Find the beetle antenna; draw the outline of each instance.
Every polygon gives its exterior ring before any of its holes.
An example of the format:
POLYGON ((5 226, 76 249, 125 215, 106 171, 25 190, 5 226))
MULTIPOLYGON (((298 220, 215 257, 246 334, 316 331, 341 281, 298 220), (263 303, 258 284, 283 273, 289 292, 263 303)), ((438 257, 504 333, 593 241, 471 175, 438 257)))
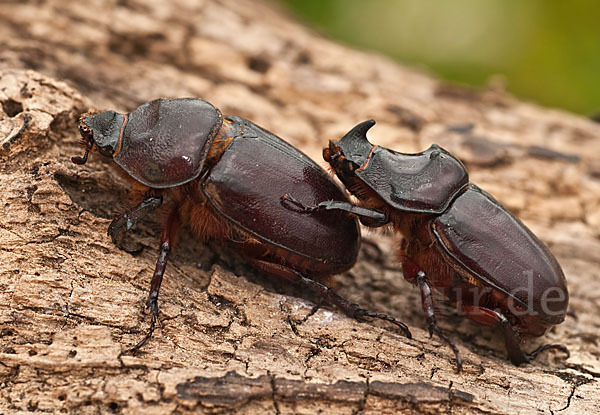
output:
POLYGON ((91 150, 94 144, 92 140, 88 140, 86 149, 83 157, 77 156, 73 156, 71 159, 73 163, 80 165, 82 165, 86 163, 88 158, 89 153, 91 150))

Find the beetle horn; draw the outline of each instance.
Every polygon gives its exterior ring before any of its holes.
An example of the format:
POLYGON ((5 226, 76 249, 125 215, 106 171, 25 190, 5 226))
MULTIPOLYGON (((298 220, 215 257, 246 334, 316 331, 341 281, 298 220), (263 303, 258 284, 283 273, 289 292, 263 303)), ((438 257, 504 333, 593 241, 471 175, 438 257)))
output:
POLYGON ((337 143, 345 157, 360 166, 365 162, 367 157, 370 153, 373 146, 367 139, 367 131, 375 125, 375 121, 371 119, 363 122, 357 125, 353 128, 345 135, 337 143))
POLYGON ((89 140, 87 144, 85 152, 83 157, 77 156, 73 156, 71 159, 72 162, 79 165, 82 165, 86 163, 88 158, 89 153, 91 150, 94 144, 93 140, 89 140))

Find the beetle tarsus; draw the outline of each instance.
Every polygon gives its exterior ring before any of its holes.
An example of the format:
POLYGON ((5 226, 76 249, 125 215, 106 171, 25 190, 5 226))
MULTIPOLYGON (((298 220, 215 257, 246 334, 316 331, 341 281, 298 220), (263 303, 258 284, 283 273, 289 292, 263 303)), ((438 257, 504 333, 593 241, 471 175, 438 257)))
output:
POLYGON ((452 350, 455 356, 456 360, 456 370, 459 374, 462 370, 462 357, 459 350, 454 343, 437 325, 434 321, 434 326, 428 326, 430 337, 435 334, 447 344, 452 350))
POLYGON ((564 359, 568 359, 570 357, 570 353, 567 347, 561 344, 547 344, 539 347, 530 353, 529 354, 523 353, 523 363, 529 363, 533 360, 542 352, 550 349, 554 349, 562 351, 566 355, 564 359))
POLYGON ((352 305, 357 307, 353 315, 354 318, 360 321, 363 317, 367 317, 380 319, 391 323, 395 325, 401 329, 407 338, 412 339, 412 335, 410 331, 407 326, 403 323, 397 320, 393 317, 386 314, 370 311, 360 308, 358 305, 354 304, 352 305))
POLYGON ((403 323, 388 315, 367 310, 362 308, 356 304, 350 302, 338 294, 332 289, 321 283, 301 275, 300 274, 299 280, 302 284, 314 292, 327 299, 331 303, 339 307, 348 315, 360 321, 361 317, 367 317, 380 319, 391 323, 399 327, 407 338, 412 338, 412 335, 407 326, 403 323))
POLYGON ((421 292, 422 306, 428 326, 428 331, 431 338, 434 333, 447 344, 452 350, 456 359, 456 368, 457 372, 462 372, 462 358, 458 349, 454 343, 439 327, 436 320, 434 309, 434 305, 431 287, 426 279, 425 273, 422 271, 418 271, 415 280, 421 292))
MULTIPOLYGON (((504 335, 506 348, 510 360, 517 366, 524 363, 529 363, 537 357, 539 353, 549 349, 555 349, 563 351, 567 355, 567 359, 570 355, 568 350, 564 345, 556 344, 549 344, 541 346, 529 354, 522 351, 521 348, 521 338, 504 315, 498 311, 482 309, 478 309, 478 314, 481 315, 483 311, 488 313, 489 322, 485 323, 487 325, 500 327, 504 335)), ((473 315, 473 310, 469 312, 473 315)))
POLYGON ((155 330, 157 324, 160 325, 158 317, 159 313, 158 300, 160 288, 166 267, 169 253, 170 253, 172 244, 175 237, 175 233, 179 225, 179 217, 175 209, 169 216, 165 227, 161 235, 161 243, 159 253, 151 283, 150 291, 146 303, 146 308, 151 310, 151 321, 149 330, 143 339, 135 346, 131 349, 132 353, 136 352, 147 343, 152 336, 155 330))
MULTIPOLYGON (((161 326, 160 320, 158 318, 159 313, 158 300, 158 291, 151 291, 146 302, 146 309, 149 309, 151 314, 151 319, 150 326, 144 338, 140 341, 132 348, 129 351, 130 354, 135 355, 150 339, 152 337, 157 325, 161 326)), ((166 263, 166 257, 164 261, 166 263)), ((159 260, 160 262, 160 255, 159 260)))
POLYGON ((249 258, 250 262, 257 268, 269 274, 300 284, 306 288, 340 309, 347 315, 360 321, 362 317, 378 318, 389 322, 399 327, 408 338, 413 338, 407 326, 401 322, 388 315, 367 310, 362 308, 358 305, 347 300, 338 294, 332 289, 321 283, 305 276, 301 273, 289 267, 271 262, 253 258, 249 258))
POLYGON ((155 330, 158 319, 158 307, 156 302, 156 314, 152 312, 151 322, 148 331, 142 340, 137 343, 134 347, 129 350, 130 354, 134 355, 149 341, 153 334, 155 330))
POLYGON ((281 204, 287 209, 300 213, 310 213, 318 211, 340 211, 349 213, 359 218, 361 222, 366 226, 373 227, 380 227, 389 223, 390 219, 387 214, 378 210, 365 207, 342 201, 327 201, 321 202, 316 205, 310 206, 304 204, 287 193, 281 197, 281 204))
POLYGON ((323 284, 309 278, 301 276, 299 280, 303 285, 325 298, 331 303, 339 307, 348 315, 360 321, 362 317, 375 318, 390 322, 400 328, 407 338, 412 338, 412 334, 406 325, 392 317, 385 314, 367 310, 362 308, 356 304, 350 302, 338 294, 332 289, 323 284))
POLYGON ((310 213, 318 210, 319 206, 308 206, 299 201, 290 195, 286 193, 281 198, 281 202, 282 206, 289 210, 299 213, 310 213))

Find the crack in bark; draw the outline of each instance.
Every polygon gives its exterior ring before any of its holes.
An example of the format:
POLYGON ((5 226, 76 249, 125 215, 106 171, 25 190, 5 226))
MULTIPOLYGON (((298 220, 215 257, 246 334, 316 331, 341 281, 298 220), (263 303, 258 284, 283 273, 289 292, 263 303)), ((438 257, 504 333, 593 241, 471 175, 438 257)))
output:
POLYGON ((580 375, 572 374, 568 372, 556 372, 552 374, 571 384, 571 390, 568 397, 567 397, 565 406, 559 409, 553 410, 556 412, 560 412, 564 411, 570 407, 572 399, 577 389, 578 388, 593 381, 593 379, 580 375))
POLYGON ((69 293, 67 297, 68 299, 65 303, 65 320, 61 328, 64 328, 68 323, 69 318, 71 314, 70 315, 69 305, 72 299, 72 298, 74 291, 74 282, 70 280, 70 286, 71 288, 69 293))
POLYGON ((23 123, 19 130, 13 135, 5 139, 2 145, 2 150, 7 151, 10 149, 11 145, 15 143, 23 134, 27 129, 32 119, 31 115, 23 113, 22 117, 23 119, 23 123))
POLYGON ((569 408, 570 404, 571 404, 571 400, 578 386, 577 385, 573 385, 571 389, 571 391, 568 397, 567 396, 567 401, 565 406, 562 408, 555 411, 557 412, 561 412, 569 408))
POLYGON ((362 413, 363 412, 366 405, 369 394, 370 388, 370 378, 369 376, 365 376, 365 383, 366 387, 363 392, 362 397, 359 401, 357 407, 355 411, 352 411, 352 415, 358 415, 362 413))
POLYGON ((279 402, 278 402, 276 393, 275 376, 274 376, 269 372, 271 371, 267 371, 267 375, 269 376, 271 385, 272 392, 271 397, 273 404, 275 410, 277 415, 280 415, 281 413, 279 406, 279 402))

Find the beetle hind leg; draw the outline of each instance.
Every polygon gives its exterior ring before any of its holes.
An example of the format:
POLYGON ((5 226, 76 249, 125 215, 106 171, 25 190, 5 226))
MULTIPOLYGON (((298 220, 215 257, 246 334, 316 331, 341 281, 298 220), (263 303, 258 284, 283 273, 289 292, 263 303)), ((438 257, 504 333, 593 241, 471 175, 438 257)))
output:
POLYGON ((462 310, 468 318, 483 325, 495 327, 499 327, 502 331, 504 335, 506 348, 509 358, 513 364, 518 365, 525 363, 529 363, 537 357, 542 352, 546 350, 553 349, 559 350, 565 353, 567 358, 571 355, 565 345, 557 344, 547 344, 539 347, 531 353, 526 353, 521 350, 521 338, 504 315, 497 311, 482 307, 470 306, 463 305, 462 310))
POLYGON ((386 321, 395 325, 401 329, 406 337, 412 338, 410 331, 406 325, 392 317, 385 314, 367 310, 362 308, 357 304, 351 302, 342 297, 332 289, 321 283, 305 276, 301 273, 286 266, 262 260, 254 259, 250 259, 251 263, 259 269, 269 274, 283 278, 289 281, 296 282, 325 299, 330 303, 338 307, 348 315, 360 321, 365 317, 380 319, 386 321))

